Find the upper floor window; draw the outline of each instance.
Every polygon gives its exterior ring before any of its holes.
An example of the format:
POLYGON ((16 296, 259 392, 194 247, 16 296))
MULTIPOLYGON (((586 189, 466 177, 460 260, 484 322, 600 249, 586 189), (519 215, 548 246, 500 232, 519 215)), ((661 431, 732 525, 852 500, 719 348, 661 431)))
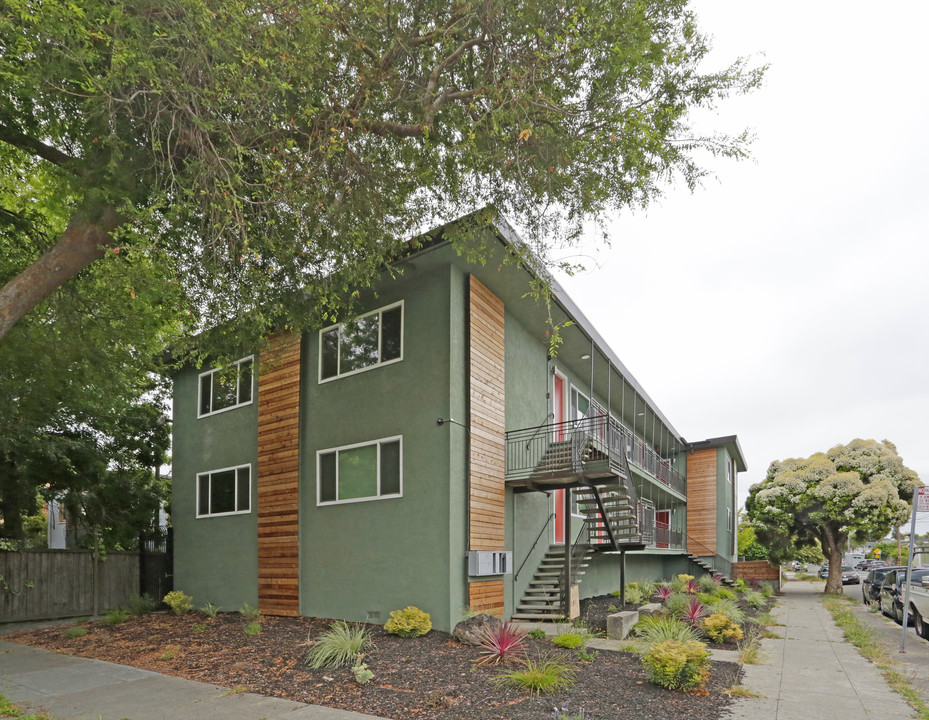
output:
POLYGON ((387 497, 400 497, 402 493, 402 482, 401 437, 395 437, 317 452, 318 505, 335 503, 371 500, 387 497))
POLYGON ((366 370, 381 365, 402 360, 403 301, 360 316, 350 321, 320 330, 320 382, 366 370))
POLYGON ((253 356, 249 356, 223 368, 218 368, 201 374, 199 385, 199 408, 198 417, 201 417, 251 403, 253 398, 253 356))
POLYGON ((203 517, 221 515, 241 514, 250 512, 250 465, 236 467, 198 474, 197 479, 197 517, 203 517))

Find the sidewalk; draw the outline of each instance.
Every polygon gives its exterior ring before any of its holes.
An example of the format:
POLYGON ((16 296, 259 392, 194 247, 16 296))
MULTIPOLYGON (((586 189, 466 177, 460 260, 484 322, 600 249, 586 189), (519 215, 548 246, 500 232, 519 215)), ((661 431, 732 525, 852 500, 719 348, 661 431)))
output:
POLYGON ((729 710, 728 720, 850 720, 873 716, 888 720, 916 717, 916 713, 884 680, 879 669, 861 656, 855 647, 846 641, 822 603, 822 585, 805 582, 784 583, 784 595, 779 598, 780 605, 772 613, 782 625, 772 629, 783 637, 763 641, 764 664, 744 666, 743 686, 761 694, 763 698, 741 698, 729 710))
POLYGON ((0 694, 29 712, 43 712, 59 720, 374 720, 373 716, 246 693, 234 693, 223 687, 195 682, 110 663, 65 655, 12 643, 0 641, 0 694))

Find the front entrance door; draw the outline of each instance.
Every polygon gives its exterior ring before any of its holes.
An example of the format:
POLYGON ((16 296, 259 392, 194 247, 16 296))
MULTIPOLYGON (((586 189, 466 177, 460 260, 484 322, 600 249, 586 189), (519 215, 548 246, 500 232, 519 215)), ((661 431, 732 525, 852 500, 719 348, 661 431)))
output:
POLYGON ((656 512, 655 520, 656 526, 656 547, 661 548, 666 548, 670 547, 670 510, 660 510, 656 512))

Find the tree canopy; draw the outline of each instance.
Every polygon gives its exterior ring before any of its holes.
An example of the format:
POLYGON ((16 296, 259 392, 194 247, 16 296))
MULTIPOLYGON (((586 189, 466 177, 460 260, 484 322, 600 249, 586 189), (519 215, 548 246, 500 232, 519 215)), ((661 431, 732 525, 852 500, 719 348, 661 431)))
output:
POLYGON ((916 473, 905 467, 892 442, 856 439, 845 445, 837 445, 825 453, 817 453, 809 457, 772 462, 763 481, 752 486, 745 506, 759 542, 767 547, 772 560, 779 561, 792 557, 797 548, 812 546, 818 540, 830 564, 826 593, 840 593, 842 589, 841 575, 842 555, 848 541, 862 542, 884 538, 889 531, 907 520, 914 491, 920 482, 916 473))
MULTIPOLYGON (((273 326, 314 323, 359 287, 370 284, 403 241, 432 224, 491 204, 534 238, 571 240, 592 217, 648 202, 673 175, 695 185, 702 176, 701 153, 744 156, 750 138, 746 133, 702 135, 691 130, 691 112, 758 86, 764 72, 740 59, 717 71, 703 69, 710 45, 684 0, 567 4, 554 0, 398 0, 286 0, 272 5, 244 0, 4 0, 0 7, 0 146, 18 154, 28 188, 40 174, 67 218, 60 231, 18 246, 0 281, 0 338, 42 301, 92 265, 140 262, 185 302, 180 316, 193 331, 222 324, 228 337, 259 336, 273 326)), ((119 273, 106 281, 111 294, 128 292, 119 273)), ((21 213, 0 206, 0 210, 19 222, 21 213)))

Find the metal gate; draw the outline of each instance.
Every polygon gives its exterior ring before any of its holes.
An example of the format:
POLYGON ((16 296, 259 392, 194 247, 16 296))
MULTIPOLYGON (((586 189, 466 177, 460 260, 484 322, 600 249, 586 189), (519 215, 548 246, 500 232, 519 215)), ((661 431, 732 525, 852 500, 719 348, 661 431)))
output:
POLYGON ((167 527, 161 527, 140 533, 139 552, 139 594, 147 594, 160 603, 166 594, 173 590, 173 528, 167 527))

